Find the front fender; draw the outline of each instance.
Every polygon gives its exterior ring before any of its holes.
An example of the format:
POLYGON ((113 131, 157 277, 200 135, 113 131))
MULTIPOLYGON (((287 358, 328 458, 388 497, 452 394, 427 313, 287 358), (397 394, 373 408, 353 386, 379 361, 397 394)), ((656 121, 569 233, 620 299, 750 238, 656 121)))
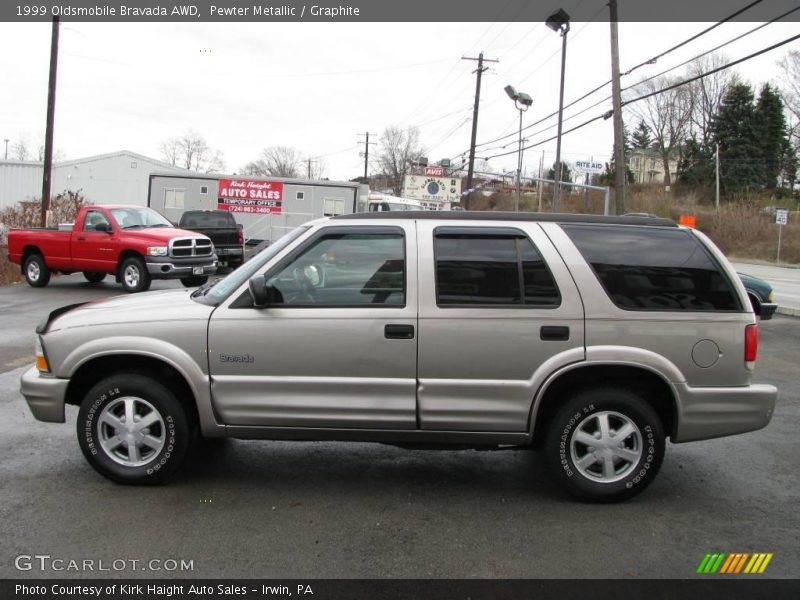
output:
POLYGON ((142 356, 158 360, 174 368, 185 380, 194 396, 202 430, 205 435, 218 435, 225 429, 218 422, 213 412, 210 394, 209 377, 189 354, 179 347, 169 342, 148 337, 126 336, 115 336, 90 340, 73 349, 60 364, 56 377, 70 379, 80 368, 93 360, 104 357, 128 355, 142 356))

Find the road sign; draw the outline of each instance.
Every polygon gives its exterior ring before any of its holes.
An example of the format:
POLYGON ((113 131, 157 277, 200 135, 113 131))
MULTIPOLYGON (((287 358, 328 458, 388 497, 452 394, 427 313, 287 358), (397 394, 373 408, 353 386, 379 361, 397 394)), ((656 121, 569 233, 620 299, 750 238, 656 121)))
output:
POLYGON ((604 171, 605 167, 602 162, 592 161, 575 161, 575 169, 591 173, 600 173, 604 171))
POLYGON ((775 215, 776 213, 776 224, 781 225, 788 225, 788 209, 777 209, 775 215))

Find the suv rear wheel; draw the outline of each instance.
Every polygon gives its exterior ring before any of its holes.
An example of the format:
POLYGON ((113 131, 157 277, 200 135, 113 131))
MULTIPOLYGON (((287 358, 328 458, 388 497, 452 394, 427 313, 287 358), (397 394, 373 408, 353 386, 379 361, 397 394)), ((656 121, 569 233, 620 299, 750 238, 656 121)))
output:
POLYGON ((119 373, 103 379, 87 393, 81 405, 77 422, 77 431, 81 450, 92 467, 106 477, 123 484, 152 484, 164 481, 179 468, 189 448, 192 429, 184 408, 170 390, 157 381, 145 375, 136 373, 119 373))
POLYGON ((634 497, 650 484, 655 477, 663 460, 665 449, 665 438, 662 425, 656 412, 641 396, 626 389, 614 387, 581 391, 571 397, 551 421, 546 437, 546 456, 549 467, 560 484, 570 493, 581 500, 593 502, 615 502, 634 497))

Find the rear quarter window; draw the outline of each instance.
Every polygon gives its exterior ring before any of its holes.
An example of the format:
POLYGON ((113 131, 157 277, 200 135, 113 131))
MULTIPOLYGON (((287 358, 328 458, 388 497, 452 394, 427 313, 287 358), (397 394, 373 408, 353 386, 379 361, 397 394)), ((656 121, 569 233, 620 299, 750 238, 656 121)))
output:
POLYGON ((654 311, 738 311, 742 308, 733 287, 717 262, 699 240, 686 230, 677 228, 663 229, 651 227, 571 225, 562 225, 563 229, 572 240, 591 267, 611 300, 620 308, 627 310, 654 311))

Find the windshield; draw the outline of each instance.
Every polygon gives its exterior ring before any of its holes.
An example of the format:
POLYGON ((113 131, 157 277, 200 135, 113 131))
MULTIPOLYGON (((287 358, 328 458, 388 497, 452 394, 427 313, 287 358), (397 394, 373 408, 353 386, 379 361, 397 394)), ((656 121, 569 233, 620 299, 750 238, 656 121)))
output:
POLYGON ((121 229, 127 229, 149 227, 173 227, 171 223, 164 217, 155 211, 149 208, 137 208, 127 207, 125 208, 112 208, 110 211, 114 219, 121 229))
POLYGON ((284 248, 308 230, 309 226, 303 226, 290 231, 278 240, 256 255, 243 265, 225 277, 216 281, 208 287, 202 287, 192 294, 192 298, 199 302, 215 306, 224 300, 227 296, 260 270, 263 266, 284 248))

